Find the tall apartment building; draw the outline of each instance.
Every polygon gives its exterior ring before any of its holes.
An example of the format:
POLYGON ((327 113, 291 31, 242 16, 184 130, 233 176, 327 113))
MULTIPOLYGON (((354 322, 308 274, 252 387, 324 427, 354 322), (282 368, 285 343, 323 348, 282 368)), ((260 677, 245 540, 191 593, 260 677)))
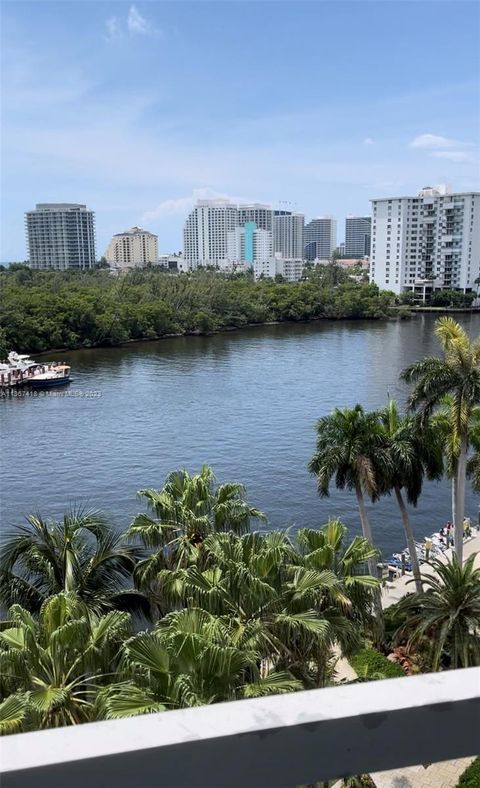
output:
POLYGON ((306 260, 312 261, 316 259, 330 259, 337 245, 337 221, 332 217, 319 217, 311 221, 305 226, 304 237, 304 256, 306 260))
POLYGON ((95 239, 94 212, 87 209, 86 205, 63 203, 47 204, 37 204, 35 210, 26 212, 26 231, 30 267, 37 269, 46 269, 50 268, 63 270, 69 268, 86 269, 95 266, 95 239))
POLYGON ((184 226, 183 235, 183 248, 185 261, 190 268, 209 265, 222 266, 228 259, 227 241, 228 233, 238 226, 238 207, 227 200, 200 200, 188 216, 184 226))
POLYGON ((273 217, 273 250, 275 254, 279 254, 286 259, 303 259, 305 218, 303 214, 280 210, 275 210, 273 217))
POLYGON ((449 193, 446 186, 425 187, 416 196, 372 200, 372 229, 370 271, 371 279, 381 288, 398 293, 422 287, 424 295, 433 289, 456 289, 466 291, 476 289, 475 281, 480 274, 480 192, 449 193))
POLYGON ((345 243, 342 257, 349 258, 359 259, 370 255, 371 241, 371 217, 360 217, 348 216, 345 221, 345 243))
POLYGON ((131 229, 122 233, 115 234, 109 244, 105 254, 105 258, 110 265, 120 268, 137 267, 142 267, 149 263, 158 264, 158 237, 151 233, 138 227, 132 227, 131 229))
POLYGON ((257 261, 264 261, 269 259, 273 256, 272 237, 272 232, 264 229, 258 228, 255 222, 248 222, 241 227, 237 227, 233 230, 228 232, 227 237, 227 257, 230 262, 244 262, 252 265, 257 261))
POLYGON ((271 232, 273 232, 273 211, 271 206, 257 203, 249 205, 239 205, 238 210, 238 216, 239 224, 242 225, 252 222, 256 224, 257 228, 271 232))

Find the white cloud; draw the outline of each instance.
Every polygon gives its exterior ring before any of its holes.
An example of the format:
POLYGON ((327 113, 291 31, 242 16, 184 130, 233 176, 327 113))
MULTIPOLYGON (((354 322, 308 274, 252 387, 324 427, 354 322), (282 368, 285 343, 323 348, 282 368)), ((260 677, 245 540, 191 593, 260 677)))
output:
POLYGON ((109 42, 120 39, 122 37, 122 33, 120 20, 115 15, 106 20, 106 40, 109 42))
POLYGON ((134 34, 143 35, 158 36, 160 33, 151 22, 141 15, 136 6, 132 4, 129 10, 127 20, 127 27, 130 33, 134 34))
POLYGON ((129 9, 126 19, 123 20, 116 16, 112 16, 106 20, 106 31, 105 40, 108 42, 118 41, 124 38, 124 34, 131 36, 149 36, 158 38, 162 36, 162 32, 156 28, 152 22, 142 15, 133 3, 129 9))
POLYGON ((365 145, 373 145, 374 143, 374 142, 373 138, 369 137, 365 138, 363 141, 364 146, 365 145))
POLYGON ((147 223, 168 216, 181 215, 186 216, 192 209, 198 200, 205 199, 224 199, 229 200, 234 203, 248 203, 246 198, 230 195, 216 191, 210 187, 194 188, 191 195, 174 199, 164 200, 152 210, 145 212, 140 220, 147 223))
POLYGON ((452 139, 437 135, 428 133, 427 133, 416 136, 410 143, 410 147, 428 149, 445 148, 458 146, 458 142, 452 139))
POLYGON ((474 160, 470 153, 463 151, 458 151, 442 150, 440 151, 435 151, 431 152, 431 156, 455 162, 470 162, 474 160))

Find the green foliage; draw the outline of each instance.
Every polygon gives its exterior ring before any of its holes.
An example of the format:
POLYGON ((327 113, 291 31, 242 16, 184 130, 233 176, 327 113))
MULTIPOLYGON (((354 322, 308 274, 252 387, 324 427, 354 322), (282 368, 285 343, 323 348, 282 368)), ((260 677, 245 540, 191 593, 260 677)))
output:
POLYGON ((480 757, 477 757, 463 773, 460 777, 456 788, 480 788, 480 757))
POLYGON ((241 698, 250 698, 328 685, 333 680, 335 647, 347 656, 360 647, 361 635, 373 627, 372 597, 379 583, 365 572, 366 562, 378 552, 362 537, 348 541, 346 527, 335 519, 319 530, 303 529, 295 543, 285 532, 251 533, 251 524, 266 517, 248 503, 244 486, 233 482, 217 484, 211 467, 203 466, 197 475, 181 470, 169 474, 162 489, 140 491, 151 511, 134 518, 127 543, 109 527, 99 512, 67 512, 62 522, 49 522, 32 515, 4 541, 0 555, 3 605, 11 604, 7 621, 0 623, 0 734, 146 713, 241 698), (138 600, 147 602, 156 624, 134 635, 130 614, 113 608, 134 608, 138 600), (138 590, 124 591, 134 577, 138 590))
POLYGON ((147 338, 155 339, 171 334, 209 333, 222 329, 272 321, 303 321, 324 318, 383 318, 388 316, 393 299, 392 294, 380 292, 374 284, 355 284, 336 266, 326 266, 327 270, 309 272, 305 281, 296 283, 280 282, 265 279, 255 283, 250 276, 227 275, 214 271, 200 270, 189 274, 173 275, 156 268, 134 270, 117 278, 101 268, 85 271, 35 271, 20 264, 0 272, 0 290, 2 294, 2 313, 0 317, 0 346, 32 353, 61 347, 70 348, 115 345, 131 340, 147 338))
POLYGON ((457 308, 469 308, 471 305, 475 297, 475 293, 464 293, 454 290, 436 290, 432 295, 428 305, 433 306, 441 306, 457 308))
POLYGON ((65 513, 62 522, 46 521, 38 515, 30 515, 24 524, 16 526, 11 533, 4 535, 0 557, 0 602, 6 607, 18 603, 37 613, 49 596, 62 592, 72 592, 89 604, 91 610, 104 611, 112 608, 143 610, 148 609, 147 600, 135 591, 126 591, 126 583, 131 579, 137 562, 144 554, 138 546, 126 543, 122 536, 114 531, 98 511, 74 510, 65 513))
POLYGON ((389 660, 381 653, 373 649, 364 649, 349 659, 352 666, 361 680, 372 680, 388 678, 394 678, 406 676, 401 666, 389 660))
POLYGON ((398 633, 398 639, 407 643, 408 648, 415 647, 423 653, 431 670, 435 671, 446 668, 462 668, 480 665, 480 569, 476 569, 474 565, 476 554, 472 554, 462 566, 455 555, 446 563, 437 559, 430 561, 435 574, 423 574, 422 579, 424 592, 407 595, 398 603, 398 611, 405 616, 405 621, 398 633))

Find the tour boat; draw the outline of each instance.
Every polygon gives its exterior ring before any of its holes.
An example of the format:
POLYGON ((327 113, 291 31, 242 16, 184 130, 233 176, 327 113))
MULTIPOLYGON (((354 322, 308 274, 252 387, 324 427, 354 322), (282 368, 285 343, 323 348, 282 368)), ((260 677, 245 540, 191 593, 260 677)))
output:
POLYGON ((70 375, 71 366, 65 365, 57 365, 51 368, 46 372, 33 376, 30 382, 32 389, 36 390, 62 386, 66 385, 71 382, 70 375))

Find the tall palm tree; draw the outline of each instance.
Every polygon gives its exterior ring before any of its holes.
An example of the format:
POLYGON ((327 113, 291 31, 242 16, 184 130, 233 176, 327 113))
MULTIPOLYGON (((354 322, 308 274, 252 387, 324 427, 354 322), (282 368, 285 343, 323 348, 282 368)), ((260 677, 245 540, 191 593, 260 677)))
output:
POLYGON ((467 463, 467 475, 470 479, 475 492, 480 492, 480 407, 476 407, 473 412, 470 427, 470 445, 473 450, 473 453, 467 463))
POLYGON ((455 554, 448 563, 435 559, 432 563, 434 574, 423 574, 424 592, 411 594, 403 598, 399 604, 399 611, 407 615, 406 622, 398 633, 399 638, 407 637, 409 646, 421 646, 429 652, 431 670, 436 671, 443 667, 458 668, 480 665, 480 569, 474 567, 475 555, 471 555, 462 567, 455 554))
POLYGON ((409 503, 416 507, 421 492, 424 478, 433 479, 441 478, 443 471, 442 442, 438 430, 428 421, 422 421, 419 417, 404 416, 399 413, 397 402, 390 400, 387 407, 379 413, 384 432, 391 461, 382 485, 386 493, 393 489, 400 510, 405 537, 411 560, 414 579, 417 591, 422 592, 421 573, 408 511, 402 492, 404 490, 409 503))
POLYGON ((121 645, 130 632, 130 616, 127 612, 111 611, 102 616, 97 615, 73 593, 62 593, 51 597, 43 604, 37 620, 18 604, 10 608, 8 622, 4 622, 0 631, 0 691, 3 702, 0 706, 0 733, 7 733, 22 729, 52 727, 75 724, 94 719, 94 699, 99 686, 106 682, 118 667, 121 645))
POLYGON ((400 376, 407 382, 413 384, 413 389, 409 399, 409 406, 413 409, 419 409, 423 417, 427 417, 441 404, 442 398, 448 394, 452 395, 452 403, 449 413, 450 424, 456 462, 455 471, 455 551, 460 564, 463 556, 463 524, 465 505, 465 496, 469 422, 473 408, 480 403, 480 338, 471 341, 463 328, 449 316, 437 319, 435 332, 443 351, 443 358, 435 357, 427 357, 416 362, 405 369, 400 376))
POLYGON ((178 569, 196 562, 202 554, 203 544, 209 534, 231 531, 238 534, 247 533, 253 520, 265 521, 267 516, 247 502, 245 489, 242 484, 229 482, 216 486, 213 470, 205 464, 198 474, 192 476, 184 469, 169 474, 162 489, 158 491, 150 489, 140 491, 139 495, 146 498, 148 507, 154 516, 144 512, 135 517, 128 531, 129 537, 140 538, 144 545, 154 551, 136 567, 136 580, 140 588, 146 589, 162 610, 162 603, 155 591, 157 574, 163 569, 178 569))
MULTIPOLYGON (((316 451, 309 463, 309 471, 317 476, 317 490, 321 497, 328 496, 331 479, 335 477, 336 488, 353 490, 356 495, 363 535, 367 542, 373 544, 372 532, 365 504, 365 494, 372 500, 377 500, 381 492, 380 481, 387 472, 391 462, 386 446, 383 431, 376 413, 366 413, 358 403, 354 408, 336 409, 328 416, 320 418, 317 424, 317 438, 316 451)), ((375 556, 368 558, 369 573, 376 578, 377 570, 375 556)))
POLYGON ((94 610, 101 611, 112 608, 146 610, 146 600, 137 592, 127 588, 137 562, 145 553, 137 546, 126 543, 123 537, 114 531, 99 511, 79 509, 66 512, 61 522, 49 521, 35 514, 27 517, 26 524, 16 526, 12 533, 7 535, 0 548, 0 602, 6 607, 18 603, 33 612, 38 612, 44 602, 49 596, 62 592, 74 592, 94 610))
MULTIPOLYGON (((431 418, 432 424, 442 437, 446 466, 446 472, 452 484, 452 522, 455 522, 458 455, 459 444, 456 429, 452 429, 452 410, 454 406, 454 399, 452 395, 445 395, 440 401, 439 406, 431 418)), ((475 467, 477 462, 476 457, 480 448, 480 405, 472 407, 468 422, 468 449, 473 448, 476 454, 467 461, 467 477, 471 478, 475 490, 480 489, 476 484, 476 478, 475 467)))

